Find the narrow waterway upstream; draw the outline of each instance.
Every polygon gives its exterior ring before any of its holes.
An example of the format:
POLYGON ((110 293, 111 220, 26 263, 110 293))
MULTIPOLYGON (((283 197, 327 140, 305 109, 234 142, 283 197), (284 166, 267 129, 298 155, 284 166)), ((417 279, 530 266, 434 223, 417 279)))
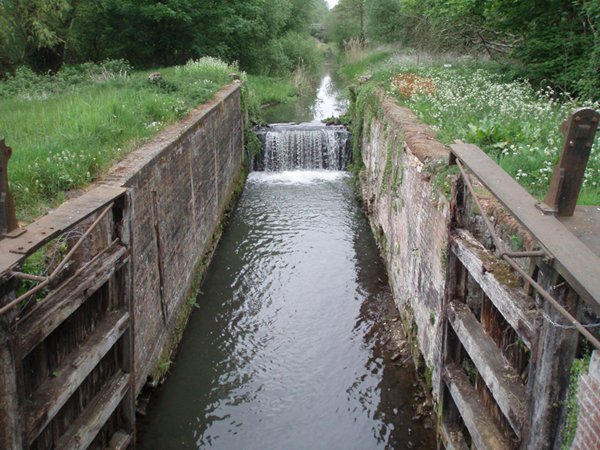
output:
POLYGON ((155 395, 137 442, 140 449, 324 449, 375 449, 434 448, 433 423, 415 421, 415 405, 424 402, 417 392, 414 371, 405 354, 398 353, 397 340, 390 337, 391 328, 399 326, 385 271, 367 221, 356 198, 349 174, 332 169, 276 172, 252 172, 210 266, 194 311, 167 380, 155 395))

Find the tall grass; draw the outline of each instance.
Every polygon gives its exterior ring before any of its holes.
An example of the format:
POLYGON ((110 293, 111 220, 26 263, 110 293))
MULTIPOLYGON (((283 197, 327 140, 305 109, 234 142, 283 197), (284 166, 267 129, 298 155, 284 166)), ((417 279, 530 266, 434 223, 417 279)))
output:
MULTIPOLYGON (((575 109, 584 106, 600 109, 599 103, 580 101, 559 95, 550 89, 535 90, 525 81, 512 79, 502 75, 496 66, 488 62, 454 58, 445 54, 442 59, 420 58, 420 64, 416 65, 413 56, 396 55, 383 58, 382 52, 374 52, 359 61, 346 66, 343 70, 355 77, 368 71, 373 77, 372 83, 379 85, 390 96, 395 96, 400 103, 409 107, 424 121, 437 130, 441 142, 450 143, 457 139, 477 145, 492 157, 527 190, 541 200, 545 196, 554 167, 558 160, 563 143, 563 137, 560 131, 561 124, 575 109), (401 80, 412 80, 415 74, 426 89, 406 90, 401 80)), ((600 204, 600 146, 597 138, 586 170, 584 184, 579 199, 580 204, 600 204)))
POLYGON ((23 221, 30 221, 64 199, 65 192, 83 187, 102 175, 112 164, 168 125, 180 119, 195 107, 211 98, 219 89, 230 81, 229 73, 237 69, 212 58, 204 58, 181 67, 161 69, 161 80, 149 81, 147 72, 111 72, 106 68, 78 75, 78 79, 66 77, 60 78, 36 77, 31 74, 19 75, 0 84, 0 134, 14 151, 9 164, 10 185, 16 201, 18 218, 23 221))

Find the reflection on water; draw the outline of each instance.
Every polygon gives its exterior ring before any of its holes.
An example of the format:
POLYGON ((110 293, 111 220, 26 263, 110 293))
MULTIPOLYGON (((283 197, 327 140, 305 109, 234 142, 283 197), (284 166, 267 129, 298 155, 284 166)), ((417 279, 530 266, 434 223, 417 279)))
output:
POLYGON ((343 87, 342 81, 338 78, 333 67, 327 65, 325 73, 322 77, 318 89, 311 91, 300 97, 297 102, 289 104, 281 104, 270 107, 264 111, 265 120, 270 123, 291 122, 320 122, 325 119, 331 117, 338 117, 342 115, 346 112, 348 104, 347 99, 342 95, 343 87))
POLYGON ((307 171, 277 173, 252 173, 212 263, 170 375, 150 411, 138 447, 142 449, 324 449, 433 448, 433 436, 412 422, 413 374, 392 361, 382 341, 387 338, 380 322, 389 313, 390 295, 384 268, 346 172, 307 171))

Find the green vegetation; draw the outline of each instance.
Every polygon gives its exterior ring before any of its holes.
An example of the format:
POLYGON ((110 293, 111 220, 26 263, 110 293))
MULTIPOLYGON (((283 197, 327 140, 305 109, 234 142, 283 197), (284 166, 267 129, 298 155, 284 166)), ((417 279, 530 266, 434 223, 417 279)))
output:
POLYGON ((242 69, 255 73, 284 74, 301 64, 311 67, 318 63, 319 55, 316 49, 316 39, 310 34, 319 35, 324 27, 319 22, 326 16, 327 8, 324 0, 231 0, 226 2, 211 0, 164 0, 159 2, 148 0, 5 0, 0 3, 0 73, 25 64, 38 73, 56 72, 65 64, 76 64, 90 61, 99 62, 108 59, 125 59, 139 68, 171 66, 204 56, 213 56, 230 62, 237 61, 242 69))
POLYGON ((542 2, 519 2, 512 0, 481 1, 467 0, 340 0, 327 21, 329 37, 343 50, 353 39, 363 45, 368 41, 377 44, 398 44, 416 50, 418 54, 426 52, 452 52, 477 56, 485 55, 489 59, 496 62, 512 77, 526 78, 537 88, 550 86, 554 89, 594 100, 600 100, 600 2, 596 0, 581 0, 577 1, 549 0, 542 2))
POLYGON ((226 2, 207 0, 169 0, 158 2, 143 0, 0 0, 0 135, 14 151, 10 166, 10 178, 20 220, 29 221, 63 199, 65 192, 82 187, 102 175, 112 164, 169 124, 179 120, 195 107, 211 98, 229 79, 230 72, 250 71, 245 99, 252 122, 261 122, 261 109, 266 105, 296 100, 299 91, 305 88, 323 59, 323 45, 315 38, 324 34, 323 19, 328 12, 325 0, 237 0, 226 2), (151 67, 161 75, 148 78, 151 67))
POLYGON ((292 77, 272 77, 261 75, 248 75, 249 113, 254 122, 261 122, 261 109, 267 106, 283 103, 289 103, 297 100, 299 92, 303 86, 296 86, 292 77))
MULTIPOLYGON (((526 81, 514 80, 495 63, 478 61, 471 58, 450 59, 420 58, 418 64, 416 55, 399 52, 392 54, 385 49, 371 52, 365 50, 342 68, 342 74, 355 80, 368 75, 370 81, 360 87, 357 98, 361 98, 363 90, 370 97, 374 89, 396 98, 398 102, 412 109, 420 119, 434 127, 441 142, 450 143, 457 139, 476 144, 491 156, 524 187, 536 197, 543 198, 547 190, 553 169, 557 162, 564 141, 559 126, 577 107, 586 106, 598 109, 600 105, 597 101, 584 103, 557 94, 551 87, 536 90, 526 81), (378 61, 369 64, 364 61, 378 61)), ((590 158, 579 200, 579 204, 600 204, 600 152, 593 151, 590 158)), ((447 173, 435 180, 446 190, 449 186, 447 182, 447 173)), ((599 148, 597 138, 595 148, 599 148)))
POLYGON ((167 125, 180 119, 198 105, 208 100, 224 85, 231 81, 228 74, 237 69, 213 58, 205 58, 182 66, 161 70, 161 79, 150 81, 146 72, 133 73, 123 62, 113 62, 98 66, 86 65, 69 69, 55 77, 39 76, 26 69, 22 69, 0 85, 0 134, 14 150, 9 167, 11 186, 16 201, 19 219, 28 221, 42 213, 47 206, 60 202, 65 191, 83 187, 106 171, 117 160, 167 125))
POLYGON ((567 415, 562 446, 561 449, 569 449, 575 437, 578 422, 579 408, 577 397, 578 389, 581 376, 587 373, 591 356, 589 353, 588 355, 574 361, 571 368, 570 379, 566 401, 567 415))

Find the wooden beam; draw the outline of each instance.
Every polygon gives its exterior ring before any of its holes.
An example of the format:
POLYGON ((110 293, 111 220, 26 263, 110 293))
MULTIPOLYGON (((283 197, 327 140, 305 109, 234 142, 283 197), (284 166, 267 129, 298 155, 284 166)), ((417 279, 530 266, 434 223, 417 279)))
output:
POLYGON ((19 393, 17 381, 17 372, 16 361, 13 342, 10 333, 6 331, 10 328, 10 320, 6 317, 0 317, 0 448, 5 449, 18 449, 23 447, 22 443, 21 414, 19 407, 19 393))
POLYGON ((26 257, 44 245, 62 234, 69 229, 74 227, 127 192, 126 188, 115 186, 99 186, 94 189, 85 193, 79 197, 69 200, 25 228, 25 233, 16 238, 0 240, 0 276, 7 276, 8 272, 23 262, 26 257))
MULTIPOLYGON (((567 416, 566 397, 570 382, 572 364, 577 354, 578 344, 580 338, 576 329, 568 328, 570 324, 550 304, 544 303, 544 320, 541 321, 537 346, 530 359, 528 383, 528 390, 530 401, 529 433, 522 447, 529 449, 538 449, 555 448, 554 444, 562 440, 560 422, 567 416), (548 321, 548 317, 555 323, 561 324, 567 328, 558 327, 548 321)), ((581 303, 575 291, 564 285, 558 283, 559 277, 550 267, 542 266, 537 281, 572 314, 578 318, 581 303)))
POLYGON ((24 357, 49 335, 67 318, 80 307, 82 303, 107 282, 124 262, 128 255, 128 249, 118 245, 113 245, 104 252, 93 259, 86 269, 70 278, 53 291, 30 312, 17 323, 17 341, 20 354, 24 357))
POLYGON ((500 432, 487 413, 485 407, 479 399, 476 392, 469 382, 468 378, 461 368, 454 364, 451 364, 444 369, 444 377, 449 390, 473 441, 474 446, 479 449, 496 450, 505 450, 510 448, 510 443, 506 437, 500 432))
POLYGON ((120 430, 113 435, 108 445, 107 450, 126 450, 133 441, 133 434, 120 430))
POLYGON ((84 450, 88 448, 104 425, 114 412, 126 394, 129 388, 129 374, 120 373, 113 376, 91 402, 83 413, 75 421, 63 436, 56 443, 55 448, 59 449, 84 450))
POLYGON ((513 270, 503 261, 493 255, 466 230, 458 229, 453 235, 451 246, 453 252, 467 269, 472 277, 481 287, 486 295, 506 320, 519 335, 527 347, 531 349, 535 334, 535 321, 538 314, 533 299, 527 296, 520 287, 512 287, 506 284, 506 280, 500 281, 498 273, 513 275, 513 270))
POLYGON ((522 436, 521 432, 527 416, 526 395, 526 388, 519 376, 503 357, 500 350, 491 338, 486 334, 481 325, 466 304, 458 302, 449 302, 448 318, 455 332, 486 384, 500 408, 518 437, 522 436))
POLYGON ((452 426, 445 423, 441 423, 439 430, 440 438, 446 450, 470 450, 464 438, 463 433, 459 430, 457 426, 452 426))
POLYGON ((526 191, 507 173, 498 166, 494 161, 475 145, 458 142, 450 146, 452 151, 475 175, 480 181, 540 243, 556 259, 555 268, 585 301, 598 307, 600 303, 600 278, 597 273, 597 269, 600 265, 600 258, 596 255, 564 226, 555 216, 543 214, 536 206, 539 202, 526 191))
POLYGON ((129 325, 129 312, 118 311, 107 314, 101 321, 85 343, 76 350, 72 356, 66 359, 62 366, 57 369, 57 376, 48 379, 35 391, 33 401, 28 403, 25 419, 25 429, 29 444, 33 442, 55 416, 107 353, 117 342, 129 325))

